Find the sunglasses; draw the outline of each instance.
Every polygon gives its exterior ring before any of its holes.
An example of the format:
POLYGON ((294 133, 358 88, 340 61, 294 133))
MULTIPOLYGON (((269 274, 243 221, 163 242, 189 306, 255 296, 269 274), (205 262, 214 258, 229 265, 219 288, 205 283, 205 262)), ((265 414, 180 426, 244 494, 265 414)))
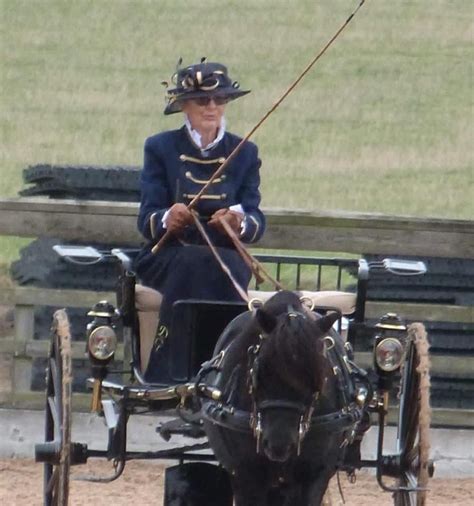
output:
POLYGON ((222 97, 215 96, 211 97, 199 97, 192 99, 198 106, 200 106, 204 107, 209 105, 212 100, 216 104, 214 105, 220 106, 225 104, 229 101, 226 97, 222 97))

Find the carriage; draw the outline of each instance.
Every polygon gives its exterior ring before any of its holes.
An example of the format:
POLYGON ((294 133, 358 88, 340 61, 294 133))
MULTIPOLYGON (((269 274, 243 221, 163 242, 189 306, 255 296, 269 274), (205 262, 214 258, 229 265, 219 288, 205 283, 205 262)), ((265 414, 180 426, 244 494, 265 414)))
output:
MULTIPOLYGON (((387 259, 373 263, 362 259, 309 258, 261 256, 261 261, 277 263, 277 277, 282 261, 295 264, 297 286, 303 269, 308 266, 316 272, 316 291, 297 291, 305 312, 312 315, 331 315, 331 329, 322 333, 323 357, 330 359, 330 375, 336 386, 338 401, 331 409, 318 413, 316 395, 309 406, 302 406, 283 395, 274 400, 253 403, 253 409, 239 409, 224 392, 219 378, 228 349, 222 343, 230 343, 246 318, 248 323, 273 294, 262 291, 249 291, 250 303, 187 300, 175 302, 169 334, 163 337, 157 330, 160 294, 139 284, 131 268, 133 251, 116 249, 105 253, 92 248, 57 246, 56 251, 67 260, 77 262, 98 262, 113 257, 120 268, 115 306, 109 301, 100 301, 89 311, 90 320, 86 330, 86 350, 91 366, 91 377, 86 381, 92 392, 91 410, 102 417, 108 429, 107 449, 90 449, 86 444, 71 441, 72 368, 70 328, 66 310, 59 310, 54 314, 46 377, 45 439, 35 447, 36 460, 44 465, 44 505, 66 505, 68 500, 70 466, 85 464, 90 456, 112 460, 114 473, 107 477, 89 477, 94 481, 112 481, 121 475, 129 459, 158 459, 173 462, 165 471, 164 506, 183 505, 232 506, 234 499, 231 474, 214 450, 216 436, 213 429, 231 432, 251 440, 260 463, 266 460, 282 461, 299 458, 311 438, 308 433, 338 434, 336 469, 353 478, 360 468, 372 468, 382 489, 392 494, 395 505, 424 504, 428 480, 433 473, 433 465, 429 458, 429 365, 427 337, 421 324, 406 325, 395 313, 382 314, 375 324, 366 318, 367 287, 370 274, 382 270, 396 275, 420 275, 426 271, 423 262, 387 259), (127 449, 127 423, 132 414, 174 414, 174 418, 158 424, 157 431, 166 442, 176 435, 190 438, 193 444, 156 451, 132 452, 127 449), (267 459, 262 448, 262 412, 266 418, 279 413, 298 417, 293 454, 267 459), (161 367, 166 368, 166 379, 161 383, 148 383, 144 373, 151 348, 163 339, 167 340, 168 355, 161 367), (370 425, 378 429, 376 459, 362 459, 360 445, 370 425), (384 429, 388 422, 389 404, 396 406, 396 451, 387 453, 384 429), (363 368, 354 361, 354 349, 362 340, 372 348, 373 365, 363 368), (341 279, 347 270, 355 274, 356 281, 353 292, 341 292, 341 279), (124 368, 119 371, 113 363, 118 341, 124 342, 124 368), (324 290, 325 268, 337 273, 334 290, 324 290)), ((258 390, 262 368, 257 372, 261 342, 247 348, 247 366, 242 373, 251 397, 258 390)), ((285 320, 297 320, 301 313, 293 308, 286 311, 285 320)), ((280 504, 275 494, 271 504, 280 504)))

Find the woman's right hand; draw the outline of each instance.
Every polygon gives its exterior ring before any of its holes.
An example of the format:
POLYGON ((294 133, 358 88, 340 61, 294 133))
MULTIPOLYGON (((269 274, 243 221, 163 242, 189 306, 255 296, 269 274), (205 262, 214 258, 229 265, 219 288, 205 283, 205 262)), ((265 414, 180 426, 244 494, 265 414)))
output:
POLYGON ((185 204, 181 203, 175 203, 169 210, 168 215, 166 218, 166 228, 172 233, 176 234, 182 231, 185 227, 194 222, 193 217, 190 211, 185 204))

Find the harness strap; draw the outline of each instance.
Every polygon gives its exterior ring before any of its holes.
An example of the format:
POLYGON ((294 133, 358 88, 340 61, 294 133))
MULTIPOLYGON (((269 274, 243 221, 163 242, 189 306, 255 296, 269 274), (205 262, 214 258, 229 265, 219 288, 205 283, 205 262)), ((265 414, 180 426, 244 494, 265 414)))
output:
POLYGON ((304 414, 306 411, 306 407, 304 404, 296 402, 283 400, 268 400, 257 403, 258 407, 258 411, 263 411, 269 409, 287 409, 295 411, 304 414))
POLYGON ((354 392, 351 388, 353 382, 354 372, 349 369, 350 366, 344 347, 334 345, 328 349, 328 359, 332 367, 333 373, 336 378, 337 386, 342 406, 349 406, 353 397, 354 392))
MULTIPOLYGON (((202 405, 202 414, 205 419, 212 423, 228 429, 240 432, 250 433, 251 412, 238 409, 210 400, 205 400, 202 405)), ((317 430, 331 432, 343 432, 352 428, 354 424, 360 420, 362 415, 362 410, 357 406, 353 404, 347 409, 342 409, 335 412, 324 415, 315 416, 311 417, 310 430, 317 430)))

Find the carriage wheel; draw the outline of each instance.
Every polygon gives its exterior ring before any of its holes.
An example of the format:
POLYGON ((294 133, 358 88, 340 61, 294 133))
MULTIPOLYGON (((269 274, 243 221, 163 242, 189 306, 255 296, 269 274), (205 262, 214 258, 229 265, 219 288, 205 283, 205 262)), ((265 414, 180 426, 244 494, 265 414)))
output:
POLYGON ((57 310, 53 317, 52 332, 46 377, 46 394, 45 443, 36 447, 36 459, 44 462, 44 506, 64 506, 68 505, 69 485, 71 434, 72 367, 71 352, 71 341, 68 317, 65 310, 57 310))
MULTIPOLYGON (((399 417, 397 440, 397 449, 400 456, 400 473, 398 486, 402 488, 411 488, 426 489, 431 472, 429 457, 429 433, 431 418, 431 411, 429 401, 430 385, 429 364, 429 346, 425 329, 422 324, 416 323, 409 326, 408 331, 408 340, 406 356, 402 371, 399 417)), ((400 490, 394 493, 394 506, 422 506, 426 504, 426 490, 420 490, 414 491, 400 490)))

